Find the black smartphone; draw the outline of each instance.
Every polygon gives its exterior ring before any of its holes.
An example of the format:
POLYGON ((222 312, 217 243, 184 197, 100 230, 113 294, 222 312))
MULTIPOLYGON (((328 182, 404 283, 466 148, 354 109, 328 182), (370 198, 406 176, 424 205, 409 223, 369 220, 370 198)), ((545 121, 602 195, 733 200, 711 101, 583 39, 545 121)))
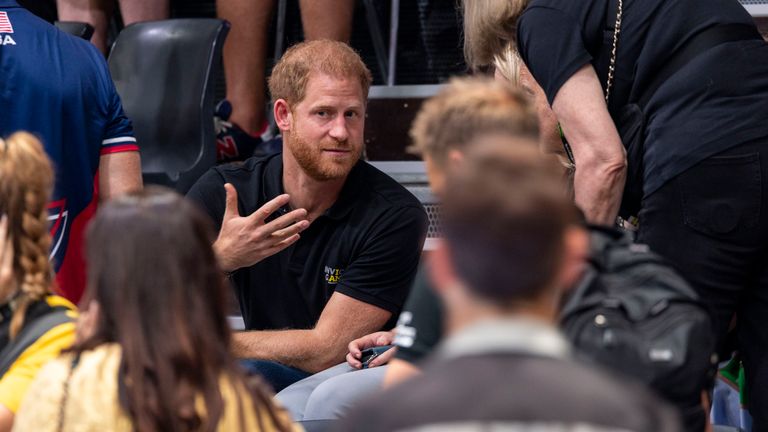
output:
POLYGON ((393 347, 393 345, 387 345, 381 346, 373 347, 365 349, 361 352, 361 358, 362 368, 366 369, 372 360, 376 358, 380 355, 393 347))

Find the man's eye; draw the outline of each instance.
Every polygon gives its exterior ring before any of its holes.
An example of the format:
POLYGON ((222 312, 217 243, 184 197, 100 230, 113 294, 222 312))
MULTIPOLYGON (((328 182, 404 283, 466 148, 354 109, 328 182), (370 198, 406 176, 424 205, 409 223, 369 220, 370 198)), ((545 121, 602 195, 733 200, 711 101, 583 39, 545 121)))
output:
POLYGON ((347 118, 353 118, 358 117, 358 113, 354 111, 348 111, 344 113, 347 118))
POLYGON ((328 116, 329 115, 327 111, 318 111, 317 113, 316 111, 316 115, 323 118, 328 116))

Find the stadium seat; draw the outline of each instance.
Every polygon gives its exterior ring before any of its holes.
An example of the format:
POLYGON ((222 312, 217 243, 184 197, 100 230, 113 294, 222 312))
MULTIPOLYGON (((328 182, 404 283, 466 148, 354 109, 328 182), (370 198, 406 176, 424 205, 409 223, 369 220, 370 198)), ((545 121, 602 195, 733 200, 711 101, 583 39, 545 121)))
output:
POLYGON ((89 24, 84 22, 68 21, 56 21, 55 26, 64 32, 68 33, 86 40, 90 41, 91 38, 94 32, 94 28, 89 24))
POLYGON ((166 185, 184 194, 203 173, 215 164, 215 132, 213 120, 214 102, 213 88, 215 67, 220 60, 224 41, 229 29, 229 23, 216 19, 174 19, 137 23, 123 29, 116 40, 109 57, 109 68, 127 115, 133 122, 136 138, 141 151, 142 171, 145 183, 166 185))

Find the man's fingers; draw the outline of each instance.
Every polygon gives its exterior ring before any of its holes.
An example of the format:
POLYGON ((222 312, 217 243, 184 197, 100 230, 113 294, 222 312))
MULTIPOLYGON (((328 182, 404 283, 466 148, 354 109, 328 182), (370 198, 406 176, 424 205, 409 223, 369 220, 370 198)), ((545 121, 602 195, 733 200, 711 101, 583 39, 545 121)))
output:
POLYGON ((356 369, 361 369, 362 365, 363 364, 354 357, 353 358, 352 352, 348 353, 346 357, 347 363, 351 366, 356 369))
POLYGON ((239 217, 238 203, 237 196, 237 192, 233 185, 227 182, 224 186, 226 194, 225 207, 225 211, 223 217, 223 221, 234 217, 239 217))
POLYGON ((296 209, 275 219, 264 225, 264 230, 269 233, 277 231, 290 226, 297 222, 306 221, 307 213, 306 209, 296 209))
POLYGON ((267 250, 265 256, 271 256, 283 250, 288 247, 292 244, 299 240, 300 237, 299 234, 295 234, 283 240, 274 245, 267 250))
POLYGON ((360 358, 361 352, 357 340, 352 340, 348 345, 348 351, 351 356, 356 359, 360 358))
POLYGON ((383 333, 377 337, 375 344, 376 346, 380 346, 389 345, 392 343, 392 334, 389 332, 385 332, 387 333, 383 333))
POLYGON ((288 194, 282 194, 269 201, 252 213, 250 217, 256 222, 261 223, 266 219, 273 213, 287 204, 288 204, 290 198, 288 194))
POLYGON ((388 363, 394 356, 397 350, 397 347, 393 347, 378 356, 372 360, 369 364, 368 368, 376 367, 388 363))
POLYGON ((276 241, 280 241, 293 235, 299 233, 304 230, 309 226, 309 222, 305 220, 299 221, 288 227, 274 232, 269 236, 276 241))

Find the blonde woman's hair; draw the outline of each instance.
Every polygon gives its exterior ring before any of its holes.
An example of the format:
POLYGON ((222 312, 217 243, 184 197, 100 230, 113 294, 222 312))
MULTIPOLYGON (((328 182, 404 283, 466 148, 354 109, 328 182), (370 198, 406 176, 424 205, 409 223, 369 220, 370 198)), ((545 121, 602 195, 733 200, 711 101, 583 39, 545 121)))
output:
POLYGON ((514 44, 509 43, 502 50, 502 51, 494 55, 492 63, 495 69, 509 82, 514 85, 520 85, 520 79, 522 60, 514 44))
POLYGON ((4 300, 13 299, 14 309, 10 329, 11 338, 15 337, 21 329, 26 311, 30 304, 43 298, 50 293, 53 276, 52 268, 49 262, 49 252, 51 241, 47 219, 47 205, 49 201, 54 177, 51 163, 38 139, 26 132, 17 132, 4 140, 0 139, 0 212, 8 216, 9 238, 13 241, 14 254, 13 261, 14 285, 9 292, 0 293, 4 300))
POLYGON ((516 43, 517 21, 528 4, 528 0, 462 0, 462 6, 464 17, 464 52, 467 63, 470 67, 475 68, 492 64, 495 56, 500 55, 510 44, 514 47, 516 43))

